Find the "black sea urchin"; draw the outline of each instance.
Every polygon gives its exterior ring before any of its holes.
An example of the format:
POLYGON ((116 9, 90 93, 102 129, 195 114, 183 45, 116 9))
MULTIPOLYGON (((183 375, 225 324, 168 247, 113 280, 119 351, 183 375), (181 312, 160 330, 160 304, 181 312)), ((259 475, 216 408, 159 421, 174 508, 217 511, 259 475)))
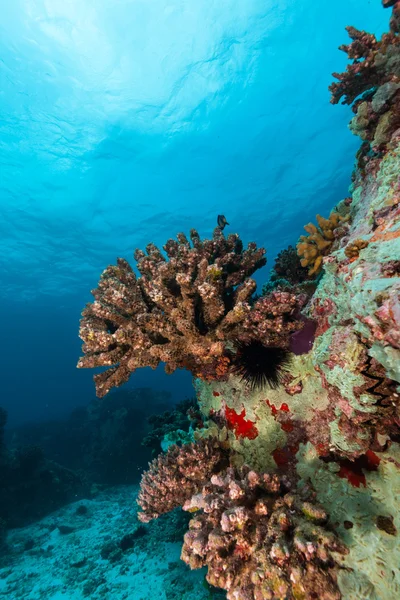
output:
POLYGON ((236 346, 237 352, 234 363, 233 372, 241 377, 242 381, 246 382, 252 390, 259 389, 268 386, 275 389, 279 386, 281 379, 281 371, 284 366, 288 365, 290 358, 290 353, 286 350, 281 348, 264 346, 260 341, 252 341, 250 342, 237 342, 236 346))

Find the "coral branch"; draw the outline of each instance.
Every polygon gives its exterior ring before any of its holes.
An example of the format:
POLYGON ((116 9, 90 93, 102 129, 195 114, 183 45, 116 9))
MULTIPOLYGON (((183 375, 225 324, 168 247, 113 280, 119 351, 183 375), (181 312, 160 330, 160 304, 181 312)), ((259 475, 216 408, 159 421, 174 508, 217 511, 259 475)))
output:
POLYGON ((257 340, 262 342, 264 346, 270 346, 284 348, 289 347, 290 335, 303 328, 303 322, 298 319, 299 310, 303 307, 307 300, 306 295, 280 291, 276 291, 258 299, 242 324, 242 327, 236 338, 243 342, 249 342, 253 340, 257 340))
POLYGON ((159 456, 149 464, 149 470, 144 473, 141 480, 140 491, 137 502, 143 511, 138 513, 138 518, 143 522, 148 522, 177 507, 181 506, 209 480, 213 473, 223 468, 225 455, 222 445, 216 439, 207 439, 191 444, 185 445, 180 448, 176 446, 171 446, 166 454, 159 456))
POLYGON ((400 125, 400 1, 390 1, 384 2, 384 8, 392 7, 392 17, 390 23, 390 32, 384 34, 380 40, 373 35, 352 27, 346 28, 351 40, 350 44, 340 46, 340 50, 345 51, 352 62, 343 73, 332 73, 338 81, 330 84, 331 102, 336 104, 343 98, 342 104, 353 105, 353 110, 356 114, 350 125, 351 130, 363 140, 371 143, 372 148, 384 148, 400 125))

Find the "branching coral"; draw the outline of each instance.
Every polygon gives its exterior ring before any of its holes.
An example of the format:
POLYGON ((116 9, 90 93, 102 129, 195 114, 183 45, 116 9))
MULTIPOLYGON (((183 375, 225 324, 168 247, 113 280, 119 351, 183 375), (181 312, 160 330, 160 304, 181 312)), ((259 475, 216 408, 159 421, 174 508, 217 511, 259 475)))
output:
MULTIPOLYGON (((344 52, 353 60, 353 64, 348 65, 346 71, 342 73, 332 73, 339 82, 334 82, 328 87, 332 94, 331 102, 335 104, 340 102, 343 96, 343 104, 352 104, 355 99, 360 95, 381 83, 382 75, 379 59, 376 65, 377 55, 381 48, 382 43, 377 40, 375 35, 359 30, 349 25, 346 29, 352 41, 349 45, 343 44, 338 48, 344 52)), ((386 34, 386 37, 391 34, 386 34)))
POLYGON ((306 294, 299 294, 281 291, 276 291, 258 299, 248 313, 247 317, 242 323, 237 335, 237 339, 243 342, 260 341, 266 346, 285 348, 289 347, 290 335, 296 331, 302 329, 303 323, 299 320, 298 315, 307 300, 306 294))
POLYGON ((307 269, 302 266, 298 255, 295 248, 290 245, 286 249, 282 250, 275 259, 275 263, 271 274, 270 281, 276 281, 280 279, 284 279, 292 285, 297 285, 309 279, 307 269))
POLYGON ((79 360, 78 367, 109 366, 108 370, 95 376, 97 396, 104 396, 110 388, 124 383, 137 368, 147 366, 154 368, 161 362, 165 363, 166 372, 170 373, 179 368, 185 368, 205 380, 222 379, 228 376, 235 354, 234 343, 257 341, 265 346, 288 347, 290 334, 303 326, 297 315, 307 299, 304 295, 286 292, 274 292, 251 303, 256 284, 249 276, 265 263, 264 249, 259 249, 251 242, 245 251, 237 234, 224 237, 217 227, 212 240, 201 241, 196 231, 191 231, 192 246, 183 234, 178 234, 178 243, 170 239, 164 247, 169 260, 151 243, 147 248, 147 254, 137 250, 135 256, 141 276, 137 278, 127 261, 119 259, 117 265, 108 267, 103 273, 98 288, 92 292, 96 300, 85 308, 81 322, 80 335, 84 342, 83 349, 85 356, 79 360))
POLYGON ((208 566, 207 580, 211 585, 227 590, 227 600, 261 600, 311 598, 323 600, 335 600, 341 598, 336 582, 336 567, 331 552, 347 553, 345 548, 327 525, 328 517, 324 510, 314 503, 311 491, 305 488, 303 493, 291 492, 288 482, 276 475, 258 474, 245 467, 238 469, 228 468, 224 474, 214 475, 201 492, 185 503, 184 510, 202 512, 193 518, 185 535, 181 558, 193 569, 208 566))
POLYGON ((345 231, 342 226, 349 220, 349 216, 344 216, 333 210, 328 219, 326 219, 317 214, 318 227, 312 223, 307 224, 304 228, 309 235, 308 236, 302 235, 297 244, 297 252, 301 259, 301 266, 310 268, 308 272, 309 276, 313 276, 319 273, 322 269, 323 257, 328 255, 331 251, 335 240, 342 236, 345 231))
POLYGON ((180 447, 172 445, 166 454, 160 455, 150 463, 149 468, 142 476, 138 503, 142 510, 137 517, 143 522, 148 522, 173 509, 184 504, 193 494, 197 493, 210 478, 214 472, 221 470, 224 466, 225 452, 221 443, 217 439, 210 438, 180 447))
POLYGON ((250 310, 250 300, 257 284, 249 277, 265 263, 265 250, 250 242, 245 251, 238 235, 224 236, 218 227, 212 239, 201 241, 195 229, 191 230, 191 244, 183 234, 178 234, 178 241, 169 240, 164 247, 168 261, 154 244, 147 245, 147 253, 137 250, 134 254, 141 277, 137 278, 126 260, 119 259, 116 266, 110 266, 103 272, 98 288, 92 292, 96 300, 83 310, 79 336, 84 340, 83 351, 85 355, 79 360, 78 367, 110 366, 105 372, 95 376, 97 394, 102 397, 113 387, 124 383, 137 368, 148 366, 155 368, 160 362, 164 362, 166 371, 171 374, 176 368, 188 368, 193 374, 209 379, 218 377, 217 369, 224 370, 221 365, 228 358, 224 356, 226 340, 235 339, 250 310))
POLYGON ((353 60, 344 73, 333 73, 338 82, 331 83, 331 103, 337 103, 343 98, 343 104, 353 104, 353 109, 356 114, 350 125, 351 130, 362 139, 371 143, 372 148, 384 146, 390 139, 393 132, 400 127, 400 39, 399 34, 400 12, 400 2, 391 2, 384 4, 387 8, 393 6, 393 13, 390 32, 385 34, 379 40, 373 35, 352 27, 346 27, 352 42, 348 45, 343 45, 339 48, 347 53, 349 58, 353 60))

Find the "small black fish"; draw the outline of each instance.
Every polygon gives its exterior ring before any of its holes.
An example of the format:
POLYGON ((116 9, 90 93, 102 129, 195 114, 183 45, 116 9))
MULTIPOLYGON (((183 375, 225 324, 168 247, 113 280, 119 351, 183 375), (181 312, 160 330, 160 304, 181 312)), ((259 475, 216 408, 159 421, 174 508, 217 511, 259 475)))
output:
POLYGON ((217 220, 218 226, 222 231, 226 225, 230 225, 229 224, 226 219, 224 215, 218 215, 217 220))

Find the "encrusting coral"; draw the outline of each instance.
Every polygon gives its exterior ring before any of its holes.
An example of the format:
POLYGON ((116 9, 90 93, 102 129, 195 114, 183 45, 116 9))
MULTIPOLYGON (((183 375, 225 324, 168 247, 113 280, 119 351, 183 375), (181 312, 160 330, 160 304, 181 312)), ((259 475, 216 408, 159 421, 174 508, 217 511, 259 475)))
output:
POLYGON ((304 325, 296 316, 307 299, 300 294, 276 292, 259 299, 253 305, 252 296, 257 285, 249 276, 266 263, 265 250, 250 242, 245 251, 239 236, 231 234, 226 239, 217 227, 211 240, 201 240, 195 229, 191 231, 191 245, 183 234, 178 234, 178 241, 169 240, 164 247, 168 261, 154 244, 147 245, 147 254, 137 249, 135 256, 141 277, 137 278, 126 260, 118 259, 117 266, 109 266, 102 274, 98 288, 93 291, 95 301, 87 305, 82 314, 80 336, 84 342, 83 351, 85 355, 78 361, 78 367, 108 366, 107 370, 95 376, 97 396, 103 396, 113 387, 124 383, 137 368, 148 366, 154 368, 164 361, 166 373, 171 373, 178 368, 186 368, 196 376, 209 380, 226 377, 234 354, 235 341, 246 342, 257 340, 263 344, 284 347, 289 345, 289 335, 304 325))
POLYGON ((348 215, 344 216, 333 210, 327 220, 319 215, 316 216, 318 227, 312 223, 307 224, 304 228, 309 235, 308 236, 302 235, 297 244, 297 252, 301 259, 301 266, 309 268, 308 275, 313 276, 319 274, 322 269, 323 262, 323 258, 331 252, 334 242, 345 233, 343 226, 349 219, 348 215))
POLYGON ((139 496, 137 501, 142 510, 138 514, 139 521, 148 522, 177 507, 181 506, 209 480, 214 472, 220 471, 226 464, 226 454, 221 443, 216 439, 210 438, 180 447, 175 445, 170 447, 166 454, 161 454, 149 464, 149 470, 144 473, 141 480, 139 496))

